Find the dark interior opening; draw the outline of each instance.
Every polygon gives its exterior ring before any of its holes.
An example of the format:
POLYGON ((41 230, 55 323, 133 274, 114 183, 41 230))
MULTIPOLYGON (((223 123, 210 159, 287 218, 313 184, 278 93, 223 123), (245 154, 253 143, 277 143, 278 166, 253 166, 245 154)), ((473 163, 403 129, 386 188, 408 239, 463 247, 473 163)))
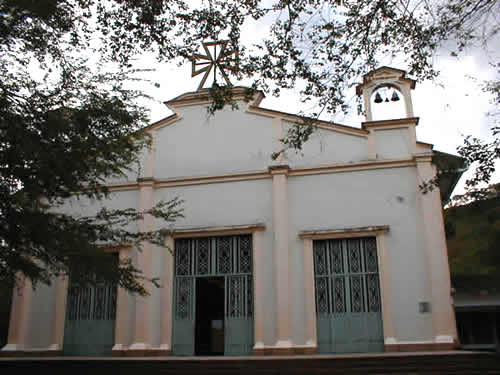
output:
POLYGON ((198 277, 196 280, 196 311, 195 334, 195 355, 224 355, 224 277, 198 277))

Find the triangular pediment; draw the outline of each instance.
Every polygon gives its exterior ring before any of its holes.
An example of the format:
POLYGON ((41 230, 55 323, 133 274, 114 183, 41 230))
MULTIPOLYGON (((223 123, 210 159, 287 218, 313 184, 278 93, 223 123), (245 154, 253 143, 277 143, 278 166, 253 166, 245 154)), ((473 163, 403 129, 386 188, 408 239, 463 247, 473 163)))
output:
POLYGON ((413 90, 415 87, 416 81, 407 77, 407 72, 403 70, 390 67, 384 66, 366 73, 363 77, 363 83, 356 85, 356 94, 361 95, 364 88, 372 85, 377 82, 396 82, 403 83, 413 90))

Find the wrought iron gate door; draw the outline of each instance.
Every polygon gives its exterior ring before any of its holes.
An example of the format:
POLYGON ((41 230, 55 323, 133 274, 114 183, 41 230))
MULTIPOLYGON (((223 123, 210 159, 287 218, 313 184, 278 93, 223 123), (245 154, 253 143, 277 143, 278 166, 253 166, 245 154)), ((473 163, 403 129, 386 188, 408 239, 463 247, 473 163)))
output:
POLYGON ((253 346, 253 302, 252 279, 252 235, 239 235, 235 236, 211 237, 187 239, 176 239, 175 244, 175 288, 173 342, 173 351, 175 355, 193 355, 195 346, 196 294, 196 285, 195 278, 200 277, 224 277, 225 281, 224 322, 224 355, 234 355, 251 354, 253 346))
POLYGON ((369 238, 325 240, 314 241, 314 259, 318 344, 319 353, 366 352, 383 351, 383 336, 377 250, 375 237, 369 238))
POLYGON ((105 285, 82 287, 70 284, 68 291, 67 304, 66 319, 63 350, 65 355, 78 356, 104 356, 111 355, 112 347, 114 343, 114 333, 116 309, 116 295, 117 290, 115 286, 105 285))

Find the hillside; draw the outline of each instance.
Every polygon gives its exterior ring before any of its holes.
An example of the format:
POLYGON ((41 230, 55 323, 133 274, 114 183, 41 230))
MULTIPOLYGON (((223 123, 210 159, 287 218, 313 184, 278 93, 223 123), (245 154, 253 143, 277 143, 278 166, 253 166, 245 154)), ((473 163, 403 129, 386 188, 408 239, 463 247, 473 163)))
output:
POLYGON ((465 291, 490 290, 500 291, 500 196, 489 200, 473 202, 467 205, 454 207, 444 210, 445 225, 452 282, 453 287, 465 291))

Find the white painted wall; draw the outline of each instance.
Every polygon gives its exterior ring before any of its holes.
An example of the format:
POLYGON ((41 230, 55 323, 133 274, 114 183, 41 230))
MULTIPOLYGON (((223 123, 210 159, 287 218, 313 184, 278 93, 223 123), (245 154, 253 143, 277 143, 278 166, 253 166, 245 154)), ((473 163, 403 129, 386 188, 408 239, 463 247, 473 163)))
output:
POLYGON ((430 300, 426 277, 424 243, 421 234, 421 219, 417 203, 419 193, 415 168, 393 168, 395 169, 372 170, 324 175, 289 177, 290 248, 293 266, 292 277, 294 325, 294 340, 299 343, 304 342, 304 305, 302 265, 303 259, 303 242, 298 236, 299 231, 369 226, 374 225, 389 225, 390 230, 387 236, 387 246, 392 268, 394 322, 397 339, 403 341, 419 341, 432 339, 432 322, 430 314, 419 314, 417 302, 430 300))
MULTIPOLYGON (((117 209, 138 208, 138 191, 131 190, 129 191, 123 191, 111 192, 106 199, 100 200, 90 199, 86 197, 75 198, 67 201, 64 205, 57 207, 56 211, 63 213, 75 215, 77 217, 82 217, 95 215, 100 210, 104 207, 113 210, 117 209)), ((133 232, 137 230, 137 223, 132 223, 124 228, 133 232)))
POLYGON ((30 313, 31 321, 30 339, 31 349, 35 350, 38 349, 45 350, 51 343, 53 334, 55 311, 55 285, 47 286, 40 283, 33 294, 32 308, 30 313))
MULTIPOLYGON (((160 189, 154 192, 156 201, 170 199, 179 195, 184 201, 185 217, 174 224, 171 229, 241 225, 263 223, 266 227, 263 237, 264 253, 266 254, 264 262, 265 268, 262 273, 266 292, 264 304, 266 308, 265 329, 265 344, 270 346, 274 344, 276 327, 275 318, 275 310, 274 267, 273 244, 274 239, 272 223, 272 179, 188 186, 160 189)), ((154 308, 159 309, 159 305, 154 308)))
POLYGON ((204 106, 198 107, 186 107, 180 109, 181 120, 157 131, 156 178, 162 178, 223 174, 235 172, 259 170, 267 169, 271 162, 270 157, 273 151, 273 144, 271 119, 243 112, 246 104, 242 103, 239 110, 232 110, 228 108, 216 113, 214 117, 209 117, 204 106))
MULTIPOLYGON (((324 164, 345 163, 364 160, 368 159, 367 142, 367 137, 357 136, 326 130, 319 128, 313 133, 300 151, 290 150, 286 152, 286 162, 291 167, 307 167, 316 166, 324 164)), ((285 120, 283 126, 285 135, 293 124, 285 120)))
POLYGON ((412 152, 410 149, 409 136, 409 132, 407 128, 401 128, 397 129, 392 129, 384 130, 378 129, 375 131, 377 159, 388 159, 409 158, 412 152))

